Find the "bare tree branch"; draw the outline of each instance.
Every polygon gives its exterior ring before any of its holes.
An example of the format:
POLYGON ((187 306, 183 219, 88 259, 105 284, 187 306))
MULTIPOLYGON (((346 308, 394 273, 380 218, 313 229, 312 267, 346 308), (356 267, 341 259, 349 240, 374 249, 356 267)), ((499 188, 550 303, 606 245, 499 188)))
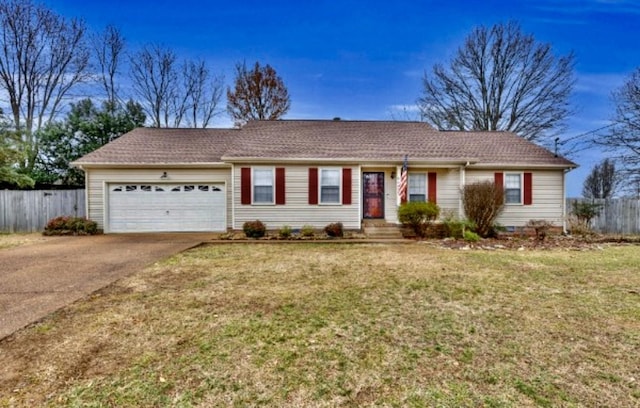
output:
POLYGON ((189 126, 206 128, 214 117, 221 113, 219 106, 222 95, 223 85, 223 76, 212 75, 203 61, 187 61, 184 66, 183 78, 185 85, 186 109, 189 114, 188 122, 189 126))
POLYGON ((82 21, 74 19, 66 20, 43 6, 37 5, 28 0, 16 0, 0 2, 0 87, 4 88, 9 98, 14 128, 22 137, 26 150, 26 158, 21 166, 31 172, 38 153, 37 131, 45 124, 51 122, 59 112, 62 102, 71 88, 88 78, 86 71, 89 61, 89 52, 84 42, 86 29, 82 21))
POLYGON ((605 159, 601 163, 594 166, 592 170, 583 183, 583 195, 585 198, 598 199, 605 199, 610 198, 614 195, 621 180, 615 166, 614 162, 609 159, 605 159))
POLYGON ((100 72, 100 81, 106 94, 109 105, 115 110, 117 106, 122 102, 119 96, 119 88, 116 83, 116 78, 120 66, 126 43, 119 29, 112 25, 108 25, 103 32, 93 37, 93 45, 100 72))
POLYGON ((145 47, 130 58, 131 68, 131 75, 134 93, 138 96, 141 101, 146 114, 151 120, 152 127, 170 127, 170 120, 174 115, 175 106, 173 100, 176 94, 177 80, 176 55, 172 50, 155 45, 145 47))
POLYGON ((544 141, 557 134, 563 129, 563 122, 571 113, 568 100, 575 81, 573 74, 574 58, 572 54, 559 57, 553 56, 550 44, 538 44, 531 35, 523 34, 518 24, 512 22, 505 24, 497 24, 490 28, 482 26, 473 30, 448 66, 438 64, 433 67, 431 75, 426 72, 423 81, 423 96, 418 100, 423 118, 440 129, 472 130, 501 130, 512 131, 529 140, 544 141))
POLYGON ((624 184, 627 189, 640 191, 640 68, 637 68, 620 88, 613 92, 612 97, 616 110, 611 129, 608 133, 598 135, 593 141, 596 145, 603 146, 623 165, 620 171, 623 175, 624 184))

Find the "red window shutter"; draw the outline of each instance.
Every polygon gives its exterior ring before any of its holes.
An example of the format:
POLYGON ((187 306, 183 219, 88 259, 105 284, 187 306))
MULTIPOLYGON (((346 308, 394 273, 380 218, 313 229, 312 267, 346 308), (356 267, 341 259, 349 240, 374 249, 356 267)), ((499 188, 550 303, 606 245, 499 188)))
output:
POLYGON ((342 205, 352 205, 352 168, 343 168, 342 173, 342 205))
POLYGON ((251 168, 241 168, 241 205, 251 205, 251 168))
POLYGON ((501 172, 496 172, 494 176, 495 182, 495 183, 498 187, 503 188, 504 186, 504 174, 501 172))
POLYGON ((433 172, 429 172, 428 175, 428 201, 433 203, 437 203, 437 173, 433 172))
POLYGON ((275 205, 285 205, 285 168, 276 168, 275 176, 275 205))
POLYGON ((309 180, 308 203, 312 205, 318 204, 318 168, 309 168, 309 180))
POLYGON ((532 173, 524 173, 524 189, 523 204, 526 205, 532 205, 532 173))

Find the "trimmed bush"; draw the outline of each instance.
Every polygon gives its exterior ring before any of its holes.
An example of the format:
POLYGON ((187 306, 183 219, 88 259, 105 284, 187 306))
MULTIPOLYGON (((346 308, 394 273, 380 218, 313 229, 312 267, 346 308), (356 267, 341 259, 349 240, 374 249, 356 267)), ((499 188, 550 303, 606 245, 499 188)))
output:
POLYGON ((343 224, 338 222, 339 223, 332 223, 325 226, 324 231, 329 237, 343 237, 344 233, 343 228, 343 224))
POLYGON ((303 237, 313 237, 315 233, 313 227, 309 225, 303 225, 300 231, 300 235, 303 237))
POLYGON ((290 226, 286 225, 285 224, 278 232, 278 236, 283 239, 287 239, 291 237, 292 233, 292 230, 290 226))
POLYGON ((470 230, 465 230, 463 236, 465 241, 472 242, 476 242, 480 241, 481 237, 476 233, 470 230))
POLYGON ((253 221, 248 221, 243 224, 243 231, 247 237, 252 238, 260 238, 265 236, 266 230, 266 225, 258 220, 253 221))
POLYGON ((411 228, 418 237, 425 237, 429 225, 438 217, 440 210, 436 204, 431 202, 409 202, 401 204, 398 210, 398 219, 402 224, 411 228))
POLYGON ((446 231, 446 236, 451 238, 460 239, 464 238, 464 233, 468 230, 473 231, 475 228, 475 224, 471 221, 465 219, 461 220, 454 217, 448 217, 442 220, 446 231))
POLYGON ((93 235, 98 233, 97 223, 82 217, 59 216, 49 220, 43 231, 43 235, 93 235))
POLYGON ((463 198, 463 206, 467 218, 475 224, 475 232, 482 237, 488 237, 494 234, 494 223, 504 207, 504 191, 502 187, 497 185, 492 181, 489 180, 465 185, 462 192, 463 198))

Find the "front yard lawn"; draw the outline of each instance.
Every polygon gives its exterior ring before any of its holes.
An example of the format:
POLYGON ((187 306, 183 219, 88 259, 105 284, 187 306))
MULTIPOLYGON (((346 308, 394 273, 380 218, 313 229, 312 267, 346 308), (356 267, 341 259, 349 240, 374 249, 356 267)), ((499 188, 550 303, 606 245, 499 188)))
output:
POLYGON ((41 233, 0 233, 0 249, 4 249, 12 247, 30 244, 46 240, 41 233))
POLYGON ((249 406, 332 407, 336 406, 447 407, 599 406, 632 407, 640 406, 640 251, 638 246, 615 246, 586 251, 458 251, 418 245, 319 244, 307 243, 294 245, 226 244, 197 248, 153 266, 55 314, 45 320, 0 342, 0 406, 249 406))

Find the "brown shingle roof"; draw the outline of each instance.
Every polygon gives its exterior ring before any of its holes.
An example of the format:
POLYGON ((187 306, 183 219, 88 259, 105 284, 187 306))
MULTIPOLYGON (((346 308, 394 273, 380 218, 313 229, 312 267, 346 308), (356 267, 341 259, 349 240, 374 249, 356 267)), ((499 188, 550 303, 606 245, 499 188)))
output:
POLYGON ((242 137, 238 138, 224 156, 223 160, 262 159, 337 159, 369 161, 385 161, 400 162, 406 153, 411 161, 468 161, 486 164, 499 164, 508 165, 525 164, 576 167, 574 163, 560 157, 556 157, 549 151, 510 132, 478 132, 438 131, 427 124, 418 122, 373 121, 338 121, 295 120, 291 121, 261 121, 251 122, 242 129, 242 137))
POLYGON ((449 132, 437 131, 427 124, 417 122, 302 120, 280 120, 276 121, 251 121, 241 129, 171 129, 143 128, 132 131, 113 142, 79 159, 75 164, 188 164, 262 160, 266 161, 342 160, 347 161, 400 163, 405 154, 409 156, 409 162, 471 162, 480 165, 526 165, 564 167, 575 167, 575 164, 509 132, 449 132))
POLYGON ((106 145, 86 155, 73 163, 78 165, 91 164, 181 164, 214 163, 221 162, 221 157, 228 149, 234 136, 238 135, 238 130, 230 129, 180 129, 158 128, 137 128, 106 145))

